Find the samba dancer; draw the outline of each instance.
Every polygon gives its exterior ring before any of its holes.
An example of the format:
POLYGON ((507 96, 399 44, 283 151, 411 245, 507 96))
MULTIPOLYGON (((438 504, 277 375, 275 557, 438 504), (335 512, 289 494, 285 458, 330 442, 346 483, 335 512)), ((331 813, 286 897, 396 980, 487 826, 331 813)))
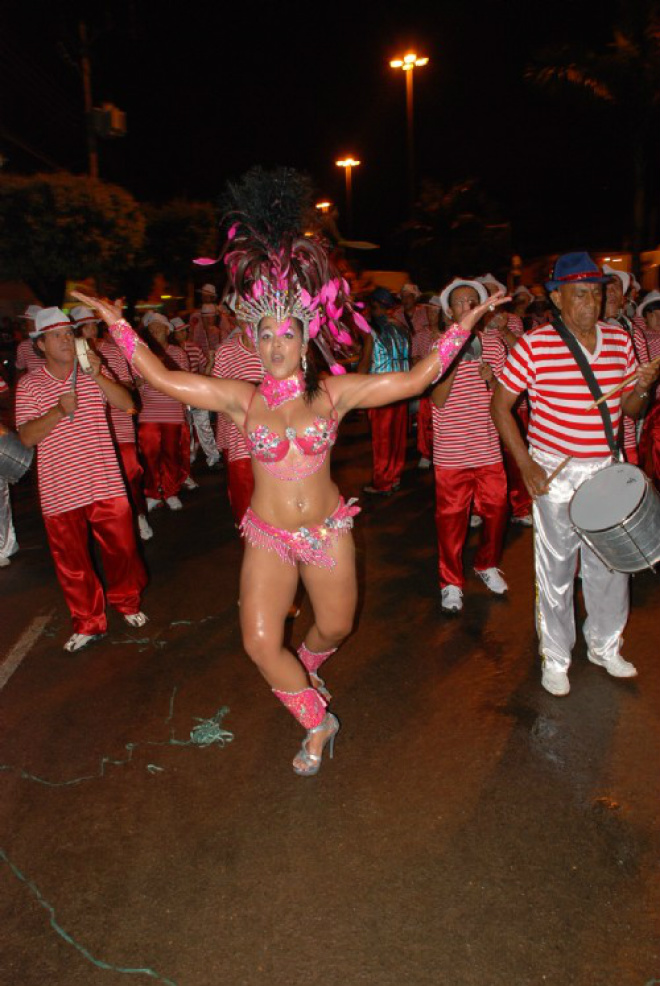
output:
MULTIPOLYGON (((570 691, 568 672, 576 636, 572 594, 579 555, 583 593, 587 616, 584 628, 589 660, 617 678, 635 677, 637 669, 619 654, 629 609, 628 575, 611 571, 579 538, 569 518, 569 503, 577 487, 613 461, 601 414, 592 404, 592 395, 577 362, 553 325, 548 324, 525 333, 509 355, 492 402, 493 419, 504 442, 514 456, 533 501, 539 647, 543 663, 542 686, 553 695, 562 696, 570 691), (527 449, 511 410, 523 390, 529 393, 530 418, 527 449), (561 465, 563 470, 549 483, 549 478, 561 465)), ((638 367, 629 334, 621 328, 599 320, 604 286, 609 280, 587 253, 573 253, 559 256, 547 288, 565 326, 588 355, 589 364, 603 392, 621 384, 631 372, 636 376, 607 401, 615 436, 623 413, 635 419, 646 406, 649 390, 659 371, 652 365, 638 367)))
POLYGON ((345 280, 337 277, 320 241, 304 234, 306 209, 312 203, 301 180, 288 168, 269 174, 256 168, 230 189, 228 245, 223 255, 231 288, 237 294, 236 314, 250 325, 266 374, 258 388, 247 382, 209 378, 168 371, 122 319, 120 307, 78 294, 83 303, 95 306, 135 368, 153 386, 183 402, 226 413, 244 431, 253 459, 255 491, 241 526, 246 542, 240 582, 240 617, 245 649, 282 703, 308 731, 293 764, 296 774, 309 775, 318 772, 324 745, 333 743, 340 724, 327 709, 329 696, 317 672, 352 629, 356 603, 356 577, 352 526, 359 507, 343 500, 330 476, 330 455, 341 419, 353 408, 381 406, 414 397, 447 368, 485 308, 476 308, 461 326, 452 326, 433 353, 407 373, 332 376, 319 382, 307 350, 311 338, 330 352, 318 334, 322 331, 342 344, 351 338, 341 324, 343 318, 365 332, 369 326, 351 309, 345 280), (314 610, 314 623, 295 657, 283 644, 285 621, 301 577, 314 610))
POLYGON ((141 627, 148 619, 140 610, 140 598, 147 578, 136 548, 131 511, 107 421, 105 404, 107 400, 127 413, 133 405, 129 391, 105 375, 99 355, 89 352, 90 373, 77 373, 72 326, 64 312, 51 306, 37 312, 33 336, 45 359, 43 367, 21 377, 16 390, 16 421, 22 442, 29 447, 36 446, 39 495, 49 545, 58 578, 73 620, 74 632, 63 648, 71 653, 80 650, 108 629, 103 587, 95 571, 89 549, 89 529, 99 546, 107 585, 105 596, 130 626, 141 627))

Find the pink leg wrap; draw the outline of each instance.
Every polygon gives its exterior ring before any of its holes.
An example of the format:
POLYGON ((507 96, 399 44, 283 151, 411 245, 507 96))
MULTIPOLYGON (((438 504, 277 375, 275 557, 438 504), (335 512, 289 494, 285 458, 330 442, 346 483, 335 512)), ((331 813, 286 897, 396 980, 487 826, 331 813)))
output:
POLYGON ((310 673, 315 673, 322 664, 331 656, 336 652, 337 648, 333 648, 325 652, 312 652, 306 645, 304 641, 300 646, 297 652, 299 658, 306 670, 310 673))
POLYGON ((273 693, 285 706, 305 729, 312 729, 321 723, 325 715, 326 703, 316 690, 311 687, 298 692, 287 692, 273 689, 273 693))

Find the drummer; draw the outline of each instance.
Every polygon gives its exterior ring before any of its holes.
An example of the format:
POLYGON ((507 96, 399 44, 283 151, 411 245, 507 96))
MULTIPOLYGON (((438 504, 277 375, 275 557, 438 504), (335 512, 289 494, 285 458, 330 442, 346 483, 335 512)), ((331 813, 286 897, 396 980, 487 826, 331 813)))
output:
MULTIPOLYGON (((509 355, 492 402, 492 415, 501 437, 518 464, 529 493, 533 498, 537 612, 543 687, 553 695, 562 696, 570 692, 568 673, 576 637, 573 603, 574 581, 580 552, 582 587, 587 616, 584 628, 589 660, 617 678, 633 678, 637 669, 619 654, 629 610, 628 575, 610 571, 579 538, 569 518, 569 503, 577 487, 613 461, 600 409, 587 410, 594 400, 576 361, 554 327, 549 323, 524 334, 509 355), (512 407, 523 390, 530 395, 529 452, 512 415, 512 407), (554 480, 549 476, 570 457, 554 480)), ((629 334, 623 328, 599 321, 604 284, 609 280, 587 253, 570 253, 558 257, 551 280, 546 286, 567 330, 573 334, 588 355, 590 367, 604 393, 619 385, 622 389, 606 401, 615 436, 623 413, 635 418, 645 409, 652 384, 659 372, 653 365, 638 366, 629 334)))

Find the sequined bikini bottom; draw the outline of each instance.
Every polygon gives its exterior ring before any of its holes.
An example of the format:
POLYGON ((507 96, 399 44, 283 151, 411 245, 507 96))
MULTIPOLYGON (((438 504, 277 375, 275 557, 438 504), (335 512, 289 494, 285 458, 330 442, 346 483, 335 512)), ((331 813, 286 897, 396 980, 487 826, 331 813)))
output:
POLYGON ((266 522, 248 507, 240 526, 241 532, 249 545, 276 552, 283 561, 290 564, 304 563, 326 568, 334 568, 335 560, 329 555, 329 550, 337 537, 351 530, 354 525, 353 517, 361 511, 356 498, 351 498, 347 503, 341 496, 338 505, 332 514, 323 524, 300 528, 295 531, 280 529, 266 522))

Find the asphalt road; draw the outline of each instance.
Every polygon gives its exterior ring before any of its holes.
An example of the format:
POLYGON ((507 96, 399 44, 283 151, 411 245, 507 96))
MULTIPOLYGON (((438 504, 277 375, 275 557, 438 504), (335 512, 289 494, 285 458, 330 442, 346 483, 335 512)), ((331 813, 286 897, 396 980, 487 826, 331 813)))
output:
MULTIPOLYGON (((18 489, 16 516, 22 552, 0 576, 0 657, 6 681, 0 693, 0 986, 114 986, 166 981, 181 986, 545 986, 644 986, 660 982, 660 963, 658 582, 651 574, 637 576, 624 654, 640 668, 636 681, 616 681, 586 662, 583 642, 576 648, 570 697, 556 700, 541 689, 533 619, 530 530, 510 529, 502 565, 511 589, 507 599, 495 598, 475 577, 469 578, 461 617, 440 614, 434 538, 432 477, 415 471, 412 451, 401 492, 386 501, 366 502, 355 527, 361 591, 357 627, 325 674, 342 726, 334 756, 314 779, 297 778, 289 766, 301 735, 242 652, 237 620, 237 589, 241 547, 231 522, 222 477, 200 471, 201 489, 186 495, 184 511, 154 513, 155 538, 145 547, 151 581, 143 603, 151 622, 142 630, 129 630, 112 614, 108 636, 78 656, 62 653, 70 627, 45 544, 40 517, 29 483, 18 489), (199 723, 228 708, 215 722, 234 737, 223 746, 179 745, 199 723)), ((345 426, 334 469, 344 495, 355 495, 370 477, 370 453, 364 417, 345 426)), ((311 618, 305 602, 290 632, 296 646, 311 618)), ((478 534, 472 532, 466 555, 468 571, 478 534)))

